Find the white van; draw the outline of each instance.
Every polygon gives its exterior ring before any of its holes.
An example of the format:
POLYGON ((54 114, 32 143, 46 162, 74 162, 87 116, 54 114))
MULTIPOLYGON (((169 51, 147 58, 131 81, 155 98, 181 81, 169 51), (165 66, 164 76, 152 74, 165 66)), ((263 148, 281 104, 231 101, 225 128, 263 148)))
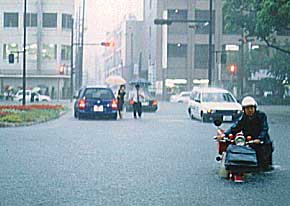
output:
POLYGON ((190 99, 188 103, 188 113, 191 119, 198 119, 204 121, 212 121, 216 118, 222 118, 223 121, 233 121, 237 119, 241 116, 242 112, 242 106, 238 102, 234 96, 228 91, 224 89, 218 88, 199 88, 201 89, 196 89, 191 92, 190 99))

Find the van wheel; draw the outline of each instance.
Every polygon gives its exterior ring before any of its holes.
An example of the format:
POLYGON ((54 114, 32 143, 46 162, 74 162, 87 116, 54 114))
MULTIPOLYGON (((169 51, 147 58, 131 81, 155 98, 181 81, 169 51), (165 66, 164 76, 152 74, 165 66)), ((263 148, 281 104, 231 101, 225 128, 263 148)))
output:
POLYGON ((202 114, 204 113, 202 111, 201 113, 201 118, 202 122, 208 122, 208 118, 202 114))
POLYGON ((195 119, 194 118, 192 112, 191 113, 191 108, 188 108, 188 113, 191 120, 195 119))

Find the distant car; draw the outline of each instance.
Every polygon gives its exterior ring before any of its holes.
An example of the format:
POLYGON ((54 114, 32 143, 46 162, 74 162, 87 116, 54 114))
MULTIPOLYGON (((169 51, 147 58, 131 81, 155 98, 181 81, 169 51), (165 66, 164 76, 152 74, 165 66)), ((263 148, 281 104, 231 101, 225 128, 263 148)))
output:
MULTIPOLYGON (((51 98, 50 97, 46 95, 42 95, 36 92, 32 92, 31 90, 25 90, 26 94, 25 96, 25 100, 26 102, 30 102, 31 100, 31 96, 33 93, 34 97, 34 101, 39 102, 50 102, 51 100, 51 98)), ((20 90, 14 95, 13 100, 18 101, 22 101, 23 97, 23 90, 20 90)))
POLYGON ((76 100, 74 104, 74 117, 79 119, 100 117, 105 118, 116 120, 117 118, 117 100, 116 100, 114 95, 112 89, 105 86, 87 86, 82 88, 81 88, 78 93, 75 97, 76 100))
POLYGON ((188 103, 190 97, 190 93, 192 92, 188 91, 183 91, 185 92, 181 92, 181 93, 176 95, 172 95, 170 98, 170 102, 177 103, 188 103))
POLYGON ((242 106, 238 102, 234 96, 228 91, 224 89, 216 88, 201 88, 191 92, 190 99, 188 105, 188 113, 191 119, 198 119, 204 121, 212 121, 216 118, 220 118, 224 121, 233 121, 240 117, 242 113, 242 106))
MULTIPOLYGON (((151 96, 149 92, 144 92, 144 98, 139 97, 142 105, 142 111, 145 112, 156 112, 158 108, 158 101, 154 98, 151 96)), ((127 112, 129 112, 133 111, 133 105, 130 100, 131 100, 132 96, 134 91, 129 91, 127 95, 127 99, 124 104, 127 112)))

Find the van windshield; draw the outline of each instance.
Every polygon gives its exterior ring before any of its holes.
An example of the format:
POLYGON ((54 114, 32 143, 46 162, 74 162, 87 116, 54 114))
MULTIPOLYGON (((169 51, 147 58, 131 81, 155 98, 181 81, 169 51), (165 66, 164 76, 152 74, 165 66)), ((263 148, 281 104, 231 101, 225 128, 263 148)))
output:
POLYGON ((202 96, 202 101, 205 102, 236 102, 236 101, 233 96, 229 93, 203 93, 202 96))

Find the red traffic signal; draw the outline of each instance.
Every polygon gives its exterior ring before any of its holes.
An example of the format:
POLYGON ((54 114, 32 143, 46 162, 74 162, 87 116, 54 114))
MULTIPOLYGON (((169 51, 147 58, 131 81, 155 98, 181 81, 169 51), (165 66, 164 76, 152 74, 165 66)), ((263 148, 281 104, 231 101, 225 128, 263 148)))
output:
POLYGON ((114 48, 115 46, 115 42, 113 41, 109 41, 111 42, 101 42, 101 44, 102 46, 114 48))
POLYGON ((231 75, 235 75, 237 72, 238 68, 236 64, 230 64, 228 67, 228 71, 231 75))

